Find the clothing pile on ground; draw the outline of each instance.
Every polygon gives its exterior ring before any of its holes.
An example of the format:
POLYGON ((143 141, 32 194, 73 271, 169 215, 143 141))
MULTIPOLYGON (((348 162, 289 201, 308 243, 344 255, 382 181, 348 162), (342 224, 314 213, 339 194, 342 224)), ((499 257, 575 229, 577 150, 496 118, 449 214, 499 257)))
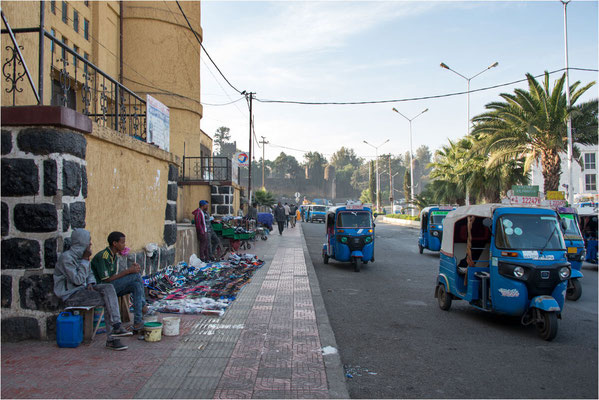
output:
POLYGON ((223 315, 225 310, 236 297, 237 293, 243 285, 249 282, 254 272, 265 263, 252 254, 231 254, 227 261, 216 262, 207 264, 201 263, 192 265, 182 262, 174 266, 170 266, 156 273, 143 277, 144 283, 148 289, 150 297, 154 301, 149 304, 149 313, 159 312, 168 313, 223 315))

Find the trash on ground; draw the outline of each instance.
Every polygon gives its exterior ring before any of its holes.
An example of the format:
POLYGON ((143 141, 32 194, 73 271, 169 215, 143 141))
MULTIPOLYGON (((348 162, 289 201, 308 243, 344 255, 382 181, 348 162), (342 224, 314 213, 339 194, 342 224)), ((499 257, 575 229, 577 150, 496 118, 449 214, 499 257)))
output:
POLYGON ((352 378, 355 376, 372 375, 377 375, 377 373, 375 372, 370 371, 366 368, 365 368, 358 366, 344 365, 344 370, 346 374, 347 377, 352 378))
POLYGON ((322 348, 322 354, 325 355, 337 354, 338 353, 337 349, 331 346, 327 346, 322 348))

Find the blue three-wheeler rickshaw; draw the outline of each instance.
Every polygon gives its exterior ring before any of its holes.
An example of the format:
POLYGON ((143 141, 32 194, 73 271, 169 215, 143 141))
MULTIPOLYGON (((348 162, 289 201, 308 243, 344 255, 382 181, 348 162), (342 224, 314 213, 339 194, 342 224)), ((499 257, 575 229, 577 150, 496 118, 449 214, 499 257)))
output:
POLYGON ((441 250, 439 275, 435 293, 440 309, 449 310, 452 300, 465 300, 478 309, 507 315, 520 316, 523 325, 535 324, 539 334, 544 340, 552 340, 557 334, 557 319, 561 317, 571 268, 566 256, 566 246, 562 235, 559 216, 550 208, 514 206, 499 204, 486 204, 461 207, 449 213, 444 220, 444 233, 441 250))
POLYGON ((423 209, 420 214, 420 232, 418 242, 419 253, 422 254, 425 248, 432 251, 439 251, 441 247, 441 243, 443 232, 443 220, 449 211, 450 211, 456 208, 452 206, 431 206, 423 209))
POLYGON ((560 217, 563 222, 563 234, 567 250, 567 258, 571 265, 571 275, 568 281, 568 285, 565 297, 569 300, 576 301, 581 297, 582 291, 582 286, 579 279, 583 277, 581 270, 582 264, 586 255, 584 240, 578 225, 578 215, 575 209, 571 208, 561 207, 557 210, 560 217))
POLYGON ((352 262, 355 272, 359 272, 361 264, 367 264, 368 261, 374 262, 374 226, 371 209, 362 205, 349 205, 345 206, 334 207, 329 209, 326 216, 326 241, 323 245, 322 256, 323 254, 323 261, 326 265, 332 259, 343 262, 352 262))

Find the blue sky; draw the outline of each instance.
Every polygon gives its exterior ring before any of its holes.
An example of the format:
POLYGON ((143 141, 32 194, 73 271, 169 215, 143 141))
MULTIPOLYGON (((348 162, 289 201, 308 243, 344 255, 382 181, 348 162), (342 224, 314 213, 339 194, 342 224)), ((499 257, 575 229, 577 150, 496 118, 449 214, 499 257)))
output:
MULTIPOLYGON (((269 2, 253 1, 202 1, 203 44, 230 82, 240 90, 255 91, 259 99, 314 101, 363 101, 410 98, 466 91, 467 81, 438 65, 442 62, 469 78, 497 61, 500 65, 471 80, 471 90, 522 79, 528 71, 534 75, 564 68, 563 7, 559 0, 539 2, 489 1, 480 2, 374 1, 269 2)), ((262 135, 272 144, 266 146, 266 159, 274 159, 282 150, 301 160, 304 152, 282 148, 317 151, 329 155, 343 145, 352 148, 362 157, 374 157, 374 149, 362 143, 364 139, 376 146, 390 138, 378 153, 404 154, 409 149, 409 123, 391 110, 393 106, 410 119, 426 108, 430 110, 413 121, 413 149, 425 144, 433 151, 445 144, 466 134, 466 95, 445 98, 373 105, 317 106, 263 103, 254 101, 255 129, 259 140, 262 135)), ((240 149, 248 149, 248 110, 244 99, 228 106, 209 106, 233 101, 241 98, 218 74, 207 58, 203 57, 201 68, 202 100, 205 105, 201 129, 211 136, 219 126, 228 126, 240 149)), ((573 0, 568 6, 569 67, 598 69, 598 10, 596 1, 573 0)), ((527 85, 520 84, 470 94, 471 116, 484 112, 484 104, 501 99, 497 95, 527 85)), ((597 81, 597 72, 570 71, 570 83, 597 81)), ((585 101, 598 97, 598 89, 596 85, 580 100, 585 101)), ((255 145, 256 159, 261 157, 262 149, 255 145)), ((552 74, 552 82, 561 75, 552 74)))

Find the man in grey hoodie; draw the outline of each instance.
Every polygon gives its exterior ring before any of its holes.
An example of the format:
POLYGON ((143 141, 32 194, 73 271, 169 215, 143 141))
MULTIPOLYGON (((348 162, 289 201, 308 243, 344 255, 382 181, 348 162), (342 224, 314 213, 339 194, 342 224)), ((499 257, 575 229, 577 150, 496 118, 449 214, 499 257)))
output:
POLYGON ((93 273, 90 267, 91 246, 92 246, 90 233, 84 229, 74 229, 71 235, 71 248, 60 255, 54 271, 54 293, 63 300, 67 306, 104 306, 106 313, 107 321, 106 325, 107 333, 106 347, 115 350, 125 350, 129 347, 122 344, 116 337, 133 335, 121 326, 121 320, 118 305, 118 300, 113 284, 97 284, 93 273))

